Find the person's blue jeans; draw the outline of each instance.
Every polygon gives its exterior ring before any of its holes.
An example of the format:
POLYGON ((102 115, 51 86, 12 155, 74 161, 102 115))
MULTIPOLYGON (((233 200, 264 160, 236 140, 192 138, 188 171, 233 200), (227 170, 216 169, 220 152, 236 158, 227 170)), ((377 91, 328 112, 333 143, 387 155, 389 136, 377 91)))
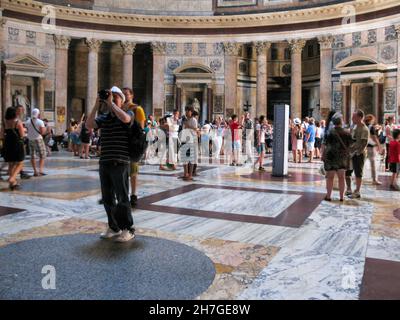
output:
POLYGON ((101 185, 102 197, 107 214, 109 227, 116 232, 120 230, 128 229, 134 231, 133 225, 133 221, 129 199, 129 164, 118 162, 108 162, 106 163, 100 163, 100 167, 99 172, 101 185))

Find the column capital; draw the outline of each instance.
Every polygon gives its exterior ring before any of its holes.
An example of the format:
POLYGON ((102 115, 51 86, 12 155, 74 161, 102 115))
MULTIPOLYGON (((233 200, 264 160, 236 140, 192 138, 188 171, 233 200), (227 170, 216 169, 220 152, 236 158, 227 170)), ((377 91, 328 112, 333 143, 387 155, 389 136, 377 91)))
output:
POLYGON ((85 41, 90 51, 98 52, 100 47, 102 43, 102 40, 93 38, 86 38, 85 41))
POLYGON ((397 38, 400 39, 400 23, 399 25, 395 25, 395 29, 397 34, 397 38))
POLYGON ((320 47, 321 50, 327 49, 331 49, 334 41, 334 39, 332 35, 328 34, 329 35, 324 35, 317 37, 320 47))
POLYGON ((351 84, 351 80, 347 79, 341 79, 340 82, 342 86, 350 86, 351 84))
POLYGON ((288 39, 289 47, 290 49, 292 54, 297 53, 301 53, 306 43, 306 39, 290 39, 289 41, 288 39))
POLYGON ((131 55, 135 52, 136 44, 135 42, 127 41, 121 41, 120 43, 123 50, 123 53, 126 55, 131 55))
POLYGON ((257 55, 266 54, 270 47, 271 47, 271 43, 270 42, 262 41, 256 41, 252 43, 255 48, 257 53, 257 55))
POLYGON ((372 77, 373 83, 376 84, 383 84, 384 82, 384 77, 383 75, 379 75, 379 76, 372 77))
POLYGON ((56 49, 68 49, 70 44, 71 38, 66 36, 60 35, 53 35, 53 38, 55 43, 56 49))
POLYGON ((154 55, 165 55, 166 53, 166 43, 164 42, 152 42, 151 45, 152 51, 154 55))
POLYGON ((231 56, 236 56, 239 54, 240 46, 242 45, 236 42, 223 42, 223 44, 224 50, 226 55, 231 56))

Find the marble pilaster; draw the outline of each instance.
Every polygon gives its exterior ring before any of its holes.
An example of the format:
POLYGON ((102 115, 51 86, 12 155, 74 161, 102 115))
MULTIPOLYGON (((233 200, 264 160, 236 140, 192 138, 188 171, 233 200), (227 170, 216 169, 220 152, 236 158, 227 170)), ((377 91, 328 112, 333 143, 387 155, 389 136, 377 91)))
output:
POLYGON ((326 118, 331 110, 332 92, 332 83, 331 79, 332 65, 332 45, 334 38, 330 35, 318 37, 318 41, 320 46, 320 112, 321 118, 326 118))
MULTIPOLYGON (((68 50, 71 39, 72 38, 60 35, 54 35, 55 47, 55 101, 56 113, 60 108, 64 108, 65 114, 67 114, 67 99, 68 77, 68 50)), ((67 124, 66 122, 67 120, 65 116, 59 119, 58 116, 55 122, 55 126, 56 134, 62 134, 66 130, 67 124)), ((42 106, 41 97, 39 96, 40 101, 40 105, 42 106)))
POLYGON ((11 84, 11 76, 10 74, 6 74, 5 77, 4 82, 5 80, 5 104, 6 108, 10 106, 12 106, 12 101, 11 84))
POLYGON ((123 49, 123 87, 127 87, 132 88, 133 86, 133 55, 135 51, 136 45, 136 43, 128 41, 123 41, 121 42, 121 46, 123 49))
POLYGON ((240 44, 235 42, 223 42, 225 58, 225 68, 224 72, 225 82, 225 109, 233 109, 237 115, 239 110, 237 104, 237 60, 240 47, 240 44))
POLYGON ((86 114, 89 114, 95 104, 98 92, 98 52, 101 46, 102 40, 91 38, 87 38, 86 41, 89 50, 88 55, 88 78, 87 91, 86 110, 86 114))
POLYGON ((166 42, 152 42, 151 46, 153 54, 153 98, 152 105, 153 103, 153 108, 152 112, 154 113, 155 109, 161 109, 164 113, 164 99, 165 94, 164 85, 165 56, 166 52, 166 42))
POLYGON ((302 51, 305 45, 306 41, 305 39, 293 39, 288 41, 291 52, 291 118, 301 118, 302 114, 302 51))
POLYGON ((384 121, 383 117, 384 113, 383 106, 383 87, 384 79, 382 75, 381 77, 377 77, 373 78, 373 84, 374 82, 373 91, 373 99, 375 114, 376 120, 377 118, 377 123, 383 123, 384 121))
POLYGON ((343 97, 342 102, 342 113, 344 118, 344 122, 348 125, 351 121, 351 113, 350 115, 351 109, 351 105, 350 107, 351 101, 351 81, 349 80, 341 80, 342 92, 343 97))
POLYGON ((259 41, 254 43, 255 50, 257 54, 257 78, 256 101, 256 109, 255 116, 259 117, 261 115, 267 115, 267 79, 268 81, 267 74, 267 54, 270 47, 271 43, 267 42, 263 42, 259 41))

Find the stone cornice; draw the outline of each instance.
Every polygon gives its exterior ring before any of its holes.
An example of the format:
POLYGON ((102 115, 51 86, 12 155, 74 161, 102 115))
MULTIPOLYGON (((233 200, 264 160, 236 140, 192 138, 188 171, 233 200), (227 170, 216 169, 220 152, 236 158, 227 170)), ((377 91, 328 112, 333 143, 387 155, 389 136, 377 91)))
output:
POLYGON ((70 44, 71 38, 66 36, 60 35, 54 35, 54 39, 55 45, 57 49, 68 49, 70 44))
MULTIPOLYGON (((357 0, 345 3, 298 10, 284 11, 256 14, 250 14, 223 16, 158 16, 115 13, 66 7, 64 6, 52 6, 57 19, 102 24, 156 28, 178 28, 182 29, 197 28, 232 28, 253 27, 277 25, 290 24, 335 19, 342 19, 345 15, 344 7, 352 6, 356 15, 391 8, 399 5, 399 0, 357 0)), ((48 4, 40 2, 28 0, 1 0, 1 7, 7 10, 34 15, 43 16, 42 8, 48 4)))
POLYGON ((134 52, 136 47, 136 43, 135 42, 125 41, 121 41, 120 43, 123 50, 123 53, 128 55, 132 55, 134 52))

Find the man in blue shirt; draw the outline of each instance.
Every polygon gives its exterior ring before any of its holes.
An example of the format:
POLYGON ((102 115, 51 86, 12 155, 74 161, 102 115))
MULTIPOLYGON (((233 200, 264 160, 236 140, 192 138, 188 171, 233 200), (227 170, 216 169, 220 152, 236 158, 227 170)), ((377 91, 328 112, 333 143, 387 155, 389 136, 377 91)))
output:
POLYGON ((314 148, 316 132, 315 121, 313 118, 310 118, 309 121, 309 125, 306 131, 305 138, 307 146, 307 150, 309 153, 309 162, 311 163, 313 160, 314 148))

